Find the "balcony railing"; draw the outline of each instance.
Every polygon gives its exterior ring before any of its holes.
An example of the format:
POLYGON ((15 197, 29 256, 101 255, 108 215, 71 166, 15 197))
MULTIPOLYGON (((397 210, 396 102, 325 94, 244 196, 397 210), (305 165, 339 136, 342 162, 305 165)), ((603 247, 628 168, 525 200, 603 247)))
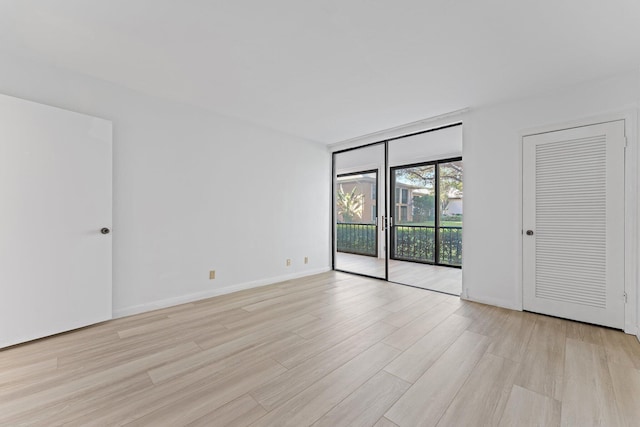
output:
POLYGON ((342 252, 377 257, 377 228, 375 224, 341 223, 337 223, 336 229, 337 239, 337 251, 342 252))
MULTIPOLYGON (((462 266, 462 226, 438 226, 439 232, 438 256, 436 260, 435 226, 402 225, 394 227, 394 240, 392 245, 391 258, 398 260, 455 266, 462 266)), ((377 256, 377 227, 373 224, 338 223, 336 228, 337 234, 337 251, 369 256, 377 256)))
POLYGON ((454 226, 439 226, 440 243, 439 248, 440 255, 438 263, 441 264, 457 266, 462 266, 462 227, 454 226))
POLYGON ((435 263, 435 226, 396 226, 394 229, 394 241, 392 246, 391 259, 410 261, 425 262, 435 263))
POLYGON ((438 227, 439 234, 438 257, 436 261, 436 226, 429 226, 403 225, 394 227, 394 234, 395 240, 393 241, 391 259, 456 266, 462 266, 462 227, 456 226, 442 226, 438 227))

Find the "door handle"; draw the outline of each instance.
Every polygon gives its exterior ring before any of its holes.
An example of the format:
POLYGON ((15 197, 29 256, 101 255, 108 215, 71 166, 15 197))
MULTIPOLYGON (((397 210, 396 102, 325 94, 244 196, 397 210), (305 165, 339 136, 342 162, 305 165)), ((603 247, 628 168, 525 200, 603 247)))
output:
POLYGON ((108 228, 105 227, 100 230, 101 234, 105 235, 110 233, 112 231, 108 228))
POLYGON ((526 233, 526 235, 530 236, 534 235, 534 234, 533 230, 527 230, 526 233))

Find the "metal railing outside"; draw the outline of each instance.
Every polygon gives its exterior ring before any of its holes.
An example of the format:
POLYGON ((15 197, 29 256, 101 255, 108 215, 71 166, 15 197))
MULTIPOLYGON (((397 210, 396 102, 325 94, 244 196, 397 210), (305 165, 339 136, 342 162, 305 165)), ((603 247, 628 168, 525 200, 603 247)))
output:
POLYGON ((442 226, 438 227, 439 241, 438 247, 439 255, 436 260, 436 226, 401 225, 395 226, 394 233, 395 240, 392 249, 391 259, 436 264, 458 266, 462 266, 462 227, 458 226, 442 226))
POLYGON ((400 260, 435 263, 435 226, 406 226, 395 226, 394 231, 394 235, 395 239, 391 256, 392 259, 400 260))
POLYGON ((377 257, 377 226, 373 224, 345 223, 336 223, 337 252, 342 252, 370 256, 377 257))
MULTIPOLYGON (((448 265, 458 267, 462 265, 462 226, 438 226, 439 242, 438 247, 439 255, 436 260, 436 227, 419 225, 395 225, 394 230, 394 241, 392 247, 391 258, 397 260, 448 265)), ((336 228, 337 236, 337 251, 342 252, 377 257, 377 229, 376 224, 338 223, 336 228)))
POLYGON ((441 226, 439 229, 440 243, 439 247, 440 251, 439 264, 458 266, 462 266, 462 227, 454 226, 441 226))

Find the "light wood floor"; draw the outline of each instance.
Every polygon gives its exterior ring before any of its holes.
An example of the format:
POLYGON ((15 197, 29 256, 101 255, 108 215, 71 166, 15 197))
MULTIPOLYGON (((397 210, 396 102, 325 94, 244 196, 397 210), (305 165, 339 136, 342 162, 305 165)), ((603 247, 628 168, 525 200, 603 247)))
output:
POLYGON ((314 276, 121 319, 0 351, 0 425, 85 426, 131 425, 160 426, 416 426, 423 425, 460 426, 640 425, 640 345, 634 337, 609 329, 462 301, 456 297, 335 272, 314 276))
MULTIPOLYGON (((454 295, 460 295, 462 290, 462 269, 456 268, 394 260, 389 260, 389 281, 419 287, 425 289, 448 293, 454 295)), ((385 274, 385 259, 339 252, 336 255, 336 269, 355 273, 384 278, 385 274)))

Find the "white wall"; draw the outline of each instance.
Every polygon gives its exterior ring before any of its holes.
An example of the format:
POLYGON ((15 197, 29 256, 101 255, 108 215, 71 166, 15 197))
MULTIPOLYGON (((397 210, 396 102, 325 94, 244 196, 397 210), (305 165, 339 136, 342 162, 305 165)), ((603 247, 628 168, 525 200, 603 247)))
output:
POLYGON ((453 126, 446 128, 437 130, 432 132, 428 132, 393 140, 389 142, 388 152, 389 156, 388 162, 390 167, 400 166, 461 156, 463 144, 462 135, 462 126, 453 126))
POLYGON ((0 93, 109 119, 114 123, 114 299, 114 314, 118 316, 234 290, 329 269, 330 156, 324 146, 191 107, 153 98, 106 82, 1 54, 0 59, 0 93), (209 269, 216 269, 216 280, 208 280, 209 269), (292 267, 286 267, 285 259, 292 258, 292 267), (309 256, 309 265, 303 265, 304 256, 309 256))
POLYGON ((533 98, 515 101, 471 110, 464 119, 464 143, 463 154, 465 173, 464 287, 470 299, 476 300, 511 308, 521 309, 520 247, 521 243, 520 226, 521 209, 520 166, 521 134, 532 128, 569 122, 595 116, 637 108, 640 95, 639 74, 636 70, 603 80, 589 83, 533 98))

